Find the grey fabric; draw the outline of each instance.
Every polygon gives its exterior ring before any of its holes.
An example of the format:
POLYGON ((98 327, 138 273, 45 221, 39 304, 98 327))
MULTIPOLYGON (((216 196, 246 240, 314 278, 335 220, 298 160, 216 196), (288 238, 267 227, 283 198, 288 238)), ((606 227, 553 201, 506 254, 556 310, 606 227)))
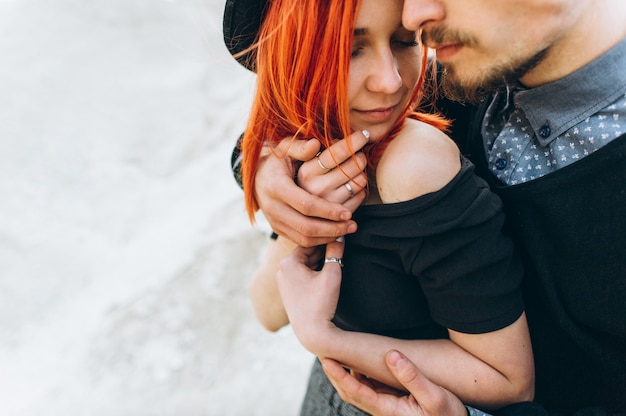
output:
POLYGON ((311 370, 307 389, 301 409, 300 416, 367 416, 368 414, 349 404, 343 401, 322 370, 321 363, 316 359, 311 370))

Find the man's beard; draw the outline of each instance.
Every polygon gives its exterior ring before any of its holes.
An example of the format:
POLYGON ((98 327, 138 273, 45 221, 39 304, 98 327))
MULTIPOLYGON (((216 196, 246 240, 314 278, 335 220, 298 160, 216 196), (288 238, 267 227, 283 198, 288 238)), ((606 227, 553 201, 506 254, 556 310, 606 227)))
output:
POLYGON ((469 81, 463 81, 458 79, 454 72, 454 68, 444 65, 444 70, 441 82, 441 87, 444 95, 451 100, 469 103, 478 103, 484 98, 502 89, 507 85, 515 85, 519 83, 519 79, 521 78, 543 61, 549 49, 542 49, 534 55, 524 60, 513 61, 498 65, 490 68, 479 76, 469 81))
MULTIPOLYGON (((445 96, 452 100, 469 103, 478 103, 483 98, 502 89, 507 85, 517 84, 521 78, 543 61, 550 48, 544 48, 528 58, 515 57, 506 62, 500 63, 480 73, 471 79, 467 80, 459 79, 452 64, 443 64, 444 70, 441 81, 441 88, 445 96)), ((474 37, 461 33, 448 31, 445 27, 439 27, 422 34, 422 42, 427 45, 435 45, 449 43, 453 44, 457 43, 469 48, 475 48, 479 46, 478 42, 474 37)))

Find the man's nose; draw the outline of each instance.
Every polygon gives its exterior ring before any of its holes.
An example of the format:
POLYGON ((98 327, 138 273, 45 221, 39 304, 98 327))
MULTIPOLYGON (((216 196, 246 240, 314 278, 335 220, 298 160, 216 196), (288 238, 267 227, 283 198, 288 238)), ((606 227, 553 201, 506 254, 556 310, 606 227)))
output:
POLYGON ((443 19, 445 15, 445 8, 442 0, 404 0, 404 4, 403 8, 402 17, 403 26, 407 29, 413 31, 418 31, 427 23, 433 21, 439 21, 443 19))

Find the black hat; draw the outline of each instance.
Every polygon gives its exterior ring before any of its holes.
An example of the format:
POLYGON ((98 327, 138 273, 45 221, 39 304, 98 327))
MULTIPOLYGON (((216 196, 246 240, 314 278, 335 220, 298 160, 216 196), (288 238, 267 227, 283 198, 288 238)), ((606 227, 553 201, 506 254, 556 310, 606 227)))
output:
MULTIPOLYGON (((256 39, 264 15, 268 0, 226 0, 223 22, 223 36, 225 44, 232 56, 250 47, 256 39)), ((251 71, 255 71, 255 57, 253 52, 236 57, 238 62, 251 71)))

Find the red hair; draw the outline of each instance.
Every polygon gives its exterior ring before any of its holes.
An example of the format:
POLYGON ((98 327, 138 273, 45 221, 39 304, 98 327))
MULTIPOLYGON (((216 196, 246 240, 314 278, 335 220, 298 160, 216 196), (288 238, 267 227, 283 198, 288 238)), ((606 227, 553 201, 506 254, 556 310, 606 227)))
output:
MULTIPOLYGON (((348 92, 348 72, 350 64, 353 36, 361 0, 326 1, 312 0, 272 0, 263 20, 256 45, 256 57, 257 87, 248 124, 243 139, 241 148, 243 156, 241 171, 247 213, 252 223, 259 207, 254 192, 254 182, 261 152, 264 146, 272 148, 287 137, 298 138, 318 138, 324 147, 329 147, 334 139, 346 137, 351 133, 347 100, 348 92)), ((370 146, 367 152, 369 169, 374 169, 388 142, 396 135, 403 121, 420 98, 427 59, 424 53, 421 73, 407 110, 387 137, 370 146)), ((447 126, 446 122, 435 116, 415 113, 416 118, 442 128, 447 126)))

